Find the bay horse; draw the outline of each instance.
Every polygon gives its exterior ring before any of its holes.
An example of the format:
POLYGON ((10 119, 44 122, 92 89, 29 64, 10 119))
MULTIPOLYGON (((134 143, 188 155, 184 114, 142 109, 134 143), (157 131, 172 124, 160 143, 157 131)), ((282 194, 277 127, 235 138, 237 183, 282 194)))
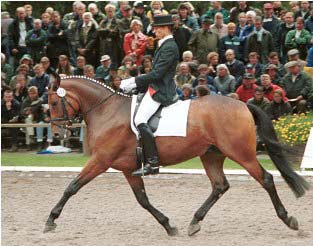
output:
MULTIPOLYGON (((226 157, 238 163, 268 192, 278 217, 291 229, 298 230, 298 223, 295 217, 289 216, 277 193, 272 175, 262 168, 256 157, 256 138, 255 125, 257 125, 258 134, 267 147, 269 156, 297 198, 303 195, 311 186, 290 167, 283 153, 283 149, 278 141, 271 121, 263 111, 253 106, 248 106, 242 102, 223 96, 215 96, 211 95, 191 101, 188 118, 186 137, 157 137, 156 141, 160 157, 160 165, 165 166, 172 165, 199 156, 212 186, 212 192, 199 209, 195 212, 188 229, 188 235, 192 235, 200 231, 200 224, 209 210, 230 187, 223 171, 223 164, 226 157), (210 146, 216 146, 212 151, 208 151, 210 146)), ((137 168, 136 155, 137 140, 130 127, 131 97, 122 93, 114 91, 112 88, 90 78, 73 76, 61 78, 57 76, 54 82, 50 83, 48 90, 48 97, 53 131, 55 135, 60 135, 60 133, 77 113, 81 112, 87 125, 88 143, 90 150, 90 157, 82 171, 66 188, 62 197, 52 210, 46 223, 44 232, 54 230, 56 226, 55 220, 59 217, 66 202, 85 185, 97 176, 111 168, 121 171, 130 185, 139 204, 150 213, 164 228, 170 236, 177 235, 177 228, 170 225, 168 217, 151 205, 146 194, 142 177, 134 177, 130 174, 137 168), (61 98, 57 92, 59 88, 65 89, 66 95, 61 98)))

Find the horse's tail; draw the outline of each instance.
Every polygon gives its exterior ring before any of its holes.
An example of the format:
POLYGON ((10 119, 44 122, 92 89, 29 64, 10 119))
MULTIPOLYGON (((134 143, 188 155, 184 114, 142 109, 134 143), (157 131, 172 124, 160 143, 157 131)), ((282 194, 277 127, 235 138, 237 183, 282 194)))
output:
POLYGON ((294 193, 296 197, 300 197, 304 195, 306 190, 310 190, 310 185, 305 179, 297 174, 291 167, 283 152, 284 147, 280 144, 278 140, 272 123, 269 117, 262 110, 257 107, 253 105, 247 105, 249 109, 253 116, 255 123, 257 126, 257 132, 260 138, 265 144, 269 155, 274 164, 279 171, 286 182, 294 193))

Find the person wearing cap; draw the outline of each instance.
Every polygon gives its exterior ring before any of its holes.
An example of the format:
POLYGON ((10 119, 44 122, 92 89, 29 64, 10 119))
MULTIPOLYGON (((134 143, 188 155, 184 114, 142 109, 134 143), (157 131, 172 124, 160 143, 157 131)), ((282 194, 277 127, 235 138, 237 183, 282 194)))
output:
POLYGON ((191 16, 191 12, 189 6, 185 3, 180 3, 177 9, 178 9, 178 13, 180 18, 181 23, 186 27, 189 31, 194 32, 200 29, 197 19, 191 16))
POLYGON ((267 63, 267 56, 268 56, 270 52, 274 51, 274 43, 272 34, 266 30, 262 27, 262 18, 259 16, 255 16, 254 30, 249 36, 246 43, 246 59, 250 52, 257 52, 260 57, 260 61, 263 65, 267 63))
POLYGON ((16 75, 14 75, 11 79, 9 84, 10 88, 15 88, 17 82, 16 79, 17 75, 18 75, 22 74, 26 79, 26 84, 28 85, 32 78, 29 74, 29 66, 25 64, 22 64, 18 66, 16 70, 16 75))
POLYGON ((47 35, 45 31, 41 29, 41 25, 42 21, 40 19, 36 19, 33 21, 34 29, 28 31, 25 40, 30 55, 35 63, 38 63, 40 60, 45 54, 45 48, 47 44, 47 35))
POLYGON ((264 69, 264 65, 260 63, 260 55, 256 52, 250 52, 248 56, 248 64, 254 65, 253 66, 255 70, 255 74, 254 72, 256 79, 258 79, 262 73, 263 69, 264 69))
POLYGON ((32 77, 34 76, 33 65, 33 59, 29 56, 31 55, 26 54, 25 53, 21 59, 20 59, 19 63, 20 65, 23 64, 27 65, 29 67, 28 74, 32 77))
POLYGON ((109 75, 109 71, 111 67, 112 63, 111 64, 111 59, 109 55, 103 55, 101 58, 100 63, 101 61, 101 65, 96 68, 96 76, 97 78, 101 78, 103 80, 109 75))
POLYGON ((268 66, 271 65, 275 65, 276 69, 278 73, 279 77, 283 77, 287 72, 284 66, 279 60, 279 56, 277 52, 275 51, 274 51, 270 53, 268 57, 268 63, 264 66, 263 70, 263 74, 264 73, 268 66))
POLYGON ((260 80, 261 78, 261 84, 263 88, 264 93, 264 97, 265 97, 270 101, 274 100, 273 99, 273 94, 275 90, 279 89, 283 91, 283 99, 284 101, 288 101, 288 99, 285 92, 279 85, 275 84, 272 83, 271 78, 269 74, 262 74, 260 80))
MULTIPOLYGON (((245 73, 252 74, 253 74, 256 79, 257 82, 256 74, 256 70, 255 66, 249 63, 245 66, 245 73)), ((244 79, 243 77, 245 76, 240 76, 242 77, 238 78, 236 86, 237 89, 241 84, 242 86, 243 79, 244 79)))
POLYGON ((213 84, 213 79, 209 74, 209 68, 207 64, 200 64, 198 67, 198 76, 194 81, 192 85, 194 89, 199 83, 200 75, 202 79, 204 76, 206 79, 206 83, 211 86, 213 87, 211 88, 210 86, 211 91, 213 89, 216 93, 216 91, 215 87, 212 86, 213 84))
MULTIPOLYGON (((281 77, 278 71, 278 67, 274 64, 270 64, 265 67, 264 73, 269 75, 272 83, 278 85, 282 84, 281 83, 281 80, 284 75, 282 76, 281 77)), ((260 81, 261 83, 261 78, 260 81)))
POLYGON ((305 60, 307 55, 307 48, 310 43, 312 37, 310 33, 305 29, 304 28, 304 20, 301 16, 296 19, 296 29, 294 30, 289 31, 286 36, 285 43, 286 47, 290 50, 291 49, 298 49, 300 59, 305 60))
POLYGON ((215 95, 217 94, 217 90, 216 89, 213 85, 213 79, 209 76, 206 74, 200 74, 195 81, 192 86, 195 89, 195 91, 198 86, 204 86, 209 90, 209 94, 215 95))
POLYGON ((150 20, 145 13, 145 6, 142 1, 135 1, 133 7, 133 15, 139 18, 140 18, 141 21, 143 26, 142 32, 145 34, 147 34, 147 29, 150 23, 150 20))
POLYGON ((179 61, 179 50, 171 32, 174 24, 171 15, 160 15, 158 16, 154 16, 153 22, 153 26, 156 37, 159 39, 159 47, 155 54, 152 69, 150 73, 137 76, 126 80, 122 80, 120 88, 128 93, 135 88, 140 92, 144 92, 145 94, 134 119, 134 122, 140 134, 143 145, 144 155, 146 158, 146 165, 132 173, 134 176, 139 176, 151 174, 155 174, 159 172, 159 157, 153 133, 147 123, 150 118, 158 109, 161 105, 168 106, 174 103, 179 99, 176 90, 176 85, 173 79, 178 61, 179 61))
POLYGON ((242 86, 241 84, 236 91, 236 94, 238 94, 239 100, 240 100, 246 103, 249 99, 253 97, 255 89, 257 88, 257 85, 255 83, 255 77, 254 75, 249 73, 245 73, 243 76, 242 86))
POLYGON ((287 97, 290 101, 291 105, 295 107, 295 111, 298 113, 302 113, 306 112, 307 108, 307 104, 308 100, 312 99, 312 86, 313 82, 311 77, 300 69, 300 64, 296 61, 292 61, 285 64, 288 71, 287 75, 283 77, 282 82, 282 87, 286 92, 287 97))
POLYGON ((293 50, 289 50, 287 54, 288 56, 288 61, 297 61, 300 65, 302 71, 303 69, 306 65, 306 62, 305 61, 300 59, 299 55, 299 51, 296 49, 291 49, 293 50))
POLYGON ((263 6, 264 15, 262 24, 264 29, 271 33, 273 36, 274 40, 276 40, 277 30, 281 22, 280 21, 274 14, 273 8, 273 4, 271 3, 265 3, 263 6))
POLYGON ((254 90, 254 94, 253 97, 248 100, 247 103, 247 104, 252 105, 254 105, 258 107, 264 111, 266 111, 268 108, 270 104, 270 101, 265 97, 264 96, 264 92, 262 87, 258 87, 254 90))
POLYGON ((276 49, 279 55, 279 57, 281 61, 283 64, 286 63, 287 59, 287 55, 288 49, 285 45, 285 41, 287 33, 290 31, 295 29, 294 17, 294 13, 292 12, 287 12, 284 17, 284 22, 283 22, 278 26, 275 44, 276 49))
MULTIPOLYGON (((126 34, 131 32, 132 31, 130 27, 132 20, 136 19, 139 20, 140 20, 140 18, 133 15, 133 11, 131 7, 128 5, 124 5, 123 10, 124 10, 123 14, 123 18, 118 22, 119 30, 120 37, 123 44, 123 41, 126 34)), ((122 46, 123 48, 123 45, 122 46)))
POLYGON ((189 48, 192 52, 194 55, 196 60, 198 60, 200 64, 203 63, 203 64, 207 63, 207 55, 211 52, 213 51, 218 52, 219 40, 218 34, 211 32, 210 27, 213 22, 213 20, 205 16, 202 20, 202 28, 199 30, 193 33, 188 43, 189 48))
POLYGON ((132 56, 137 66, 141 66, 142 57, 144 56, 148 40, 148 37, 141 32, 143 31, 141 31, 143 27, 141 21, 137 19, 133 19, 131 22, 130 27, 132 31, 124 36, 123 50, 124 50, 125 55, 129 55, 132 56))
POLYGON ((22 56, 28 52, 27 47, 26 40, 25 40, 28 30, 29 32, 32 28, 32 24, 30 20, 31 19, 26 18, 26 12, 24 7, 18 7, 16 10, 16 18, 9 24, 7 33, 8 33, 11 54, 14 58, 14 63, 15 69, 18 65, 18 62, 22 56))

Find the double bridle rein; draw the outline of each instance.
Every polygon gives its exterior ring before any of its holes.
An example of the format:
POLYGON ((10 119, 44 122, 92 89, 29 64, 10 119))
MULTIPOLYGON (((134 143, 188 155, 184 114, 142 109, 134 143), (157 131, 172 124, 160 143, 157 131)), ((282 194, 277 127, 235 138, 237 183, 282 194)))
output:
MULTIPOLYGON (((50 119, 51 124, 56 126, 60 128, 61 129, 66 130, 71 126, 76 115, 78 115, 79 111, 77 111, 74 107, 71 102, 66 99, 66 96, 62 96, 64 97, 61 97, 62 109, 63 113, 63 117, 53 118, 50 119), (69 117, 69 114, 66 106, 69 105, 72 110, 74 111, 74 115, 73 117, 69 117), (54 123, 57 122, 61 122, 59 121, 64 121, 64 124, 54 123)), ((117 94, 117 91, 114 92, 105 98, 103 99, 98 103, 89 108, 84 114, 85 115, 86 115, 97 107, 104 103, 113 96, 117 94)))

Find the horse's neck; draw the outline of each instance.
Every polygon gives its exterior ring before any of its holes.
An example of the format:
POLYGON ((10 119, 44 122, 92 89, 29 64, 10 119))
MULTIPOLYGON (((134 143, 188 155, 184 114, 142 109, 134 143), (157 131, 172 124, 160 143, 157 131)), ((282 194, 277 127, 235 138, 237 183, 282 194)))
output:
POLYGON ((96 85, 91 85, 85 84, 81 86, 72 86, 71 89, 76 94, 79 99, 82 114, 86 123, 91 126, 97 126, 100 124, 104 123, 109 126, 111 122, 116 122, 116 118, 122 121, 129 120, 130 114, 130 106, 131 102, 130 98, 124 97, 120 95, 116 94, 112 96, 112 92, 106 88, 102 88, 96 85), (108 97, 107 101, 104 100, 108 97))

